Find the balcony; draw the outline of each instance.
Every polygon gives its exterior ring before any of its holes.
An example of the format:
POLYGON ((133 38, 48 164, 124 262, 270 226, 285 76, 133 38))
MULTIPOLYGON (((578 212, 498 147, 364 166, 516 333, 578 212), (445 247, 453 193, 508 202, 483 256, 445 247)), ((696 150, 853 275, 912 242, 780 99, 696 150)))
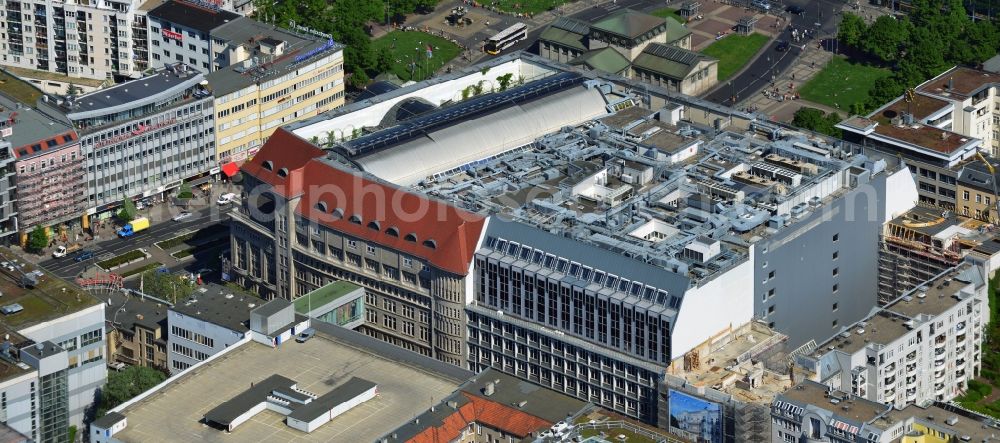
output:
POLYGON ((935 379, 938 379, 943 378, 946 372, 944 368, 942 368, 940 369, 935 371, 934 375, 935 379))
POLYGON ((885 390, 884 396, 887 400, 888 399, 895 396, 895 388, 889 388, 885 390))
POLYGON ((916 358, 917 352, 915 351, 913 351, 906 356, 906 360, 907 362, 911 362, 915 360, 916 358))
POLYGON ((963 369, 961 370, 956 371, 956 377, 960 379, 965 377, 966 373, 967 372, 963 369))
POLYGON ((915 401, 917 392, 917 388, 913 388, 911 389, 907 389, 905 395, 907 403, 908 402, 910 402, 915 401))
POLYGON ((956 333, 960 333, 966 329, 966 322, 961 322, 956 325, 955 330, 956 333))
POLYGON ((956 363, 955 368, 958 369, 964 369, 967 363, 967 360, 963 359, 959 359, 956 363))
POLYGON ((911 376, 913 377, 908 377, 905 382, 906 386, 908 387, 916 384, 917 378, 916 376, 911 376))
POLYGON ((935 395, 944 395, 945 391, 946 391, 945 384, 943 383, 938 383, 937 385, 936 383, 934 387, 935 391, 935 395))
POLYGON ((894 362, 886 366, 885 369, 886 372, 891 372, 895 371, 896 367, 896 363, 894 362))
POLYGON ((963 343, 966 338, 967 335, 965 333, 959 334, 961 335, 956 336, 956 343, 959 344, 963 343))
POLYGON ((895 383, 896 379, 896 377, 894 376, 888 376, 890 377, 886 377, 884 381, 884 385, 891 385, 895 383))
POLYGON ((911 364, 907 365, 906 370, 906 371, 908 374, 916 371, 917 366, 916 363, 911 364))

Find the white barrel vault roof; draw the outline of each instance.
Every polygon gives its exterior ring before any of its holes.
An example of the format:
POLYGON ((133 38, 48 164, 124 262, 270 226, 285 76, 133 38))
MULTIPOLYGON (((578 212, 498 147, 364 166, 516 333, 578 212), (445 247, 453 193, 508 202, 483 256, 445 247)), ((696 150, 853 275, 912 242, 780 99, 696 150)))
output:
POLYGON ((464 121, 429 133, 425 136, 355 160, 367 171, 387 181, 404 186, 412 185, 429 176, 530 143, 537 138, 566 126, 576 125, 607 113, 606 104, 600 91, 580 86, 482 116, 464 121))

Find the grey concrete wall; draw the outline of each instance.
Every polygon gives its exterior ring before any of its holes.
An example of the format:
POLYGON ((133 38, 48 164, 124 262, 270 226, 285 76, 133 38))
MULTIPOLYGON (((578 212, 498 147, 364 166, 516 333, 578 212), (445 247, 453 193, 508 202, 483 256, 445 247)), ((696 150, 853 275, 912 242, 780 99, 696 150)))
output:
POLYGON ((774 323, 774 329, 789 336, 789 346, 795 348, 811 340, 821 342, 868 314, 876 306, 877 292, 878 239, 884 217, 886 187, 884 174, 828 205, 823 206, 782 230, 776 235, 760 243, 754 248, 755 260, 754 299, 755 315, 774 323), (772 288, 775 295, 767 296, 772 288), (767 313, 772 305, 775 311, 767 313), (775 277, 768 278, 772 271, 775 277))

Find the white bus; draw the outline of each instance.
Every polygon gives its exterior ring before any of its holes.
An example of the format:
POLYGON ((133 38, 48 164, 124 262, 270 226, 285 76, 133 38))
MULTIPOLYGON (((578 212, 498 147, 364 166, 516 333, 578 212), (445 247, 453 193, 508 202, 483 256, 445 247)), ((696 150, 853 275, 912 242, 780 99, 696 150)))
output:
POLYGON ((517 23, 492 37, 487 40, 484 47, 485 52, 492 55, 496 55, 506 49, 527 38, 527 26, 523 23, 517 23))

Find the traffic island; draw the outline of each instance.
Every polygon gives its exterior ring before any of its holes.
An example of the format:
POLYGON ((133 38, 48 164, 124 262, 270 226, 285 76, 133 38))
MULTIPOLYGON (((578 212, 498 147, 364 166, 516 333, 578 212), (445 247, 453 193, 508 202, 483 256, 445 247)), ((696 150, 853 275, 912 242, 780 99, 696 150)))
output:
POLYGON ((97 263, 97 266, 106 271, 112 271, 146 259, 151 256, 142 249, 136 249, 125 253, 97 263))

